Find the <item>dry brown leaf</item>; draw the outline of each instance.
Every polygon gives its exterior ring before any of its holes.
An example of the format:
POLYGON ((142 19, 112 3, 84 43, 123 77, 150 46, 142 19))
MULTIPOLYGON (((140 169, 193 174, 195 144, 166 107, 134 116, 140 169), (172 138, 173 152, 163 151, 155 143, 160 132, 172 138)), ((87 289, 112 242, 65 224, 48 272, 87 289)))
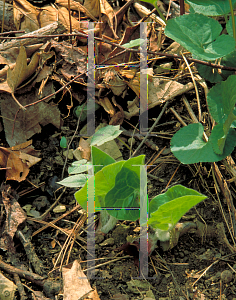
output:
POLYGON ((40 153, 40 150, 35 150, 33 146, 32 145, 32 139, 28 141, 21 144, 19 144, 15 146, 8 148, 8 150, 15 151, 21 151, 21 153, 30 154, 30 155, 35 157, 39 157, 40 153))
POLYGON ((14 69, 12 71, 9 67, 7 77, 7 82, 10 88, 12 94, 13 93, 14 93, 17 87, 25 80, 33 74, 36 70, 38 66, 40 55, 39 53, 35 53, 32 58, 29 65, 27 65, 27 55, 24 46, 22 46, 21 45, 19 54, 16 61, 16 65, 14 69))
POLYGON ((29 168, 37 163, 41 160, 41 158, 35 157, 25 153, 21 152, 19 154, 19 158, 23 161, 21 162, 25 162, 29 168))
POLYGON ((116 112, 113 106, 110 101, 107 97, 103 98, 100 98, 98 102, 98 104, 102 106, 106 112, 110 114, 110 116, 114 116, 114 115, 116 112))
MULTIPOLYGON (((29 106, 26 111, 20 110, 17 116, 15 123, 14 122, 15 115, 19 108, 17 104, 12 100, 10 95, 5 93, 0 93, 0 103, 4 126, 5 133, 7 142, 11 146, 25 142, 35 134, 41 132, 41 126, 44 126, 50 123, 54 125, 55 127, 60 128, 61 124, 60 112, 58 108, 52 105, 45 102, 41 102, 36 105, 29 106), (13 137, 12 134, 13 124, 15 125, 13 137)), ((27 105, 39 100, 38 90, 23 94, 17 97, 22 105, 27 105)), ((42 98, 55 92, 52 81, 44 87, 43 93, 41 96, 42 98)))
MULTIPOLYGON (((170 99, 174 97, 192 89, 194 84, 190 83, 184 85, 172 80, 159 78, 158 77, 154 77, 153 76, 152 81, 149 81, 148 86, 148 108, 150 109, 165 102, 170 99)), ((129 119, 133 116, 137 116, 139 113, 139 100, 137 103, 136 99, 132 101, 128 101, 128 111, 130 112, 124 112, 125 116, 125 118, 129 119)))
MULTIPOLYGON (((10 69, 14 69, 19 52, 20 48, 18 47, 14 47, 4 51, 2 51, 0 57, 0 64, 2 65, 6 65, 0 71, 0 77, 4 79, 3 76, 4 78, 7 74, 7 71, 10 66, 10 69)), ((35 44, 37 45, 26 46, 25 48, 27 55, 28 59, 29 58, 44 44, 35 44)))
POLYGON ((140 72, 136 73, 134 78, 127 83, 129 87, 133 90, 138 97, 139 97, 140 91, 140 73, 138 73, 140 72))
POLYGON ((16 199, 16 195, 15 191, 11 191, 11 187, 8 185, 2 185, 1 187, 1 191, 2 195, 1 199, 5 208, 6 220, 1 228, 1 232, 0 247, 2 249, 5 251, 12 251, 13 243, 13 238, 20 224, 21 224, 25 221, 27 217, 25 212, 23 210, 19 204, 16 199))
POLYGON ((113 33, 115 38, 118 39, 120 39, 119 38, 116 33, 117 29, 117 22, 115 14, 113 9, 109 3, 105 0, 101 0, 101 13, 107 16, 108 20, 108 23, 113 33), (113 20, 115 20, 114 24, 113 21, 113 20))
POLYGON ((137 73, 137 70, 133 68, 131 69, 126 69, 120 70, 120 73, 122 77, 126 77, 129 81, 130 80, 134 78, 136 73, 137 73))
POLYGON ((13 1, 14 21, 15 25, 18 31, 19 30, 24 30, 27 32, 35 31, 35 30, 39 29, 38 17, 39 11, 31 4, 28 1, 24 0, 15 0, 13 1))
POLYGON ((19 182, 25 180, 25 179, 29 172, 29 168, 26 163, 21 160, 17 154, 12 151, 8 150, 7 148, 1 147, 0 148, 0 166, 3 168, 8 168, 6 171, 6 180, 15 180, 19 182))
POLYGON ((111 89, 114 95, 120 96, 124 91, 127 87, 126 83, 119 75, 117 71, 113 69, 109 69, 109 70, 105 72, 104 78, 104 82, 107 87, 111 89))
MULTIPOLYGON (((117 23, 114 11, 110 4, 105 0, 85 0, 83 5, 95 18, 99 17, 99 13, 103 14, 105 16, 109 26, 115 38, 117 39, 119 38, 116 34, 117 27, 117 23), (115 24, 114 22, 115 19, 115 24)), ((105 21, 104 17, 103 20, 104 21, 105 21)))
POLYGON ((29 153, 27 152, 29 151, 25 152, 26 150, 27 149, 32 145, 32 140, 30 140, 26 142, 15 146, 13 147, 8 148, 9 150, 14 151, 20 151, 20 150, 24 151, 25 153, 29 153))
POLYGON ((78 149, 79 150, 81 151, 81 157, 84 159, 88 160, 90 159, 91 151, 90 145, 88 141, 83 139, 81 136, 78 149))
POLYGON ((124 118, 124 111, 120 111, 116 113, 111 119, 109 123, 109 125, 119 125, 123 124, 124 118))
POLYGON ((39 21, 40 27, 43 27, 49 25, 54 22, 58 21, 59 19, 58 10, 54 7, 50 5, 45 5, 47 6, 43 6, 39 15, 39 21))
POLYGON ((100 0, 85 0, 83 5, 95 18, 99 17, 99 13, 101 9, 101 5, 100 0))
POLYGON ((87 297, 83 299, 85 300, 100 300, 100 298, 97 292, 96 287, 95 290, 90 292, 87 296, 87 297))
MULTIPOLYGON (((70 6, 71 10, 73 10, 84 13, 94 21, 96 22, 98 21, 85 7, 78 2, 76 1, 71 0, 70 2, 70 6)), ((60 6, 68 8, 68 0, 56 0, 56 2, 55 3, 60 6)), ((83 24, 81 24, 81 28, 83 28, 83 24)), ((88 26, 87 27, 88 29, 88 26)))
MULTIPOLYGON (((39 22, 41 27, 47 26, 48 25, 54 22, 60 21, 67 29, 68 30, 70 29, 69 14, 68 10, 64 7, 59 7, 57 10, 55 7, 51 6, 47 5, 49 6, 44 6, 41 10, 40 14, 39 15, 39 22)), ((78 21, 73 17, 71 17, 72 25, 72 30, 75 30, 73 29, 79 30, 81 27, 80 22, 78 21)))
POLYGON ((15 148, 13 147, 9 149, 2 147, 0 147, 0 166, 3 168, 10 168, 6 170, 6 180, 15 180, 20 182, 21 181, 25 180, 25 179, 29 172, 29 168, 40 161, 41 159, 42 158, 35 157, 26 153, 32 151, 32 149, 31 145, 32 141, 30 141, 23 144, 17 146, 15 149, 23 149, 23 151, 16 150, 12 150, 15 148))
POLYGON ((87 53, 86 53, 78 47, 74 47, 68 43, 64 41, 60 43, 56 42, 57 41, 52 41, 51 46, 57 54, 58 59, 62 58, 63 60, 62 68, 60 68, 60 72, 62 73, 65 78, 70 80, 73 77, 78 75, 78 74, 86 72, 87 68, 87 53))
MULTIPOLYGON (((139 39, 140 37, 139 24, 136 25, 131 27, 130 26, 126 27, 124 34, 122 35, 122 39, 120 43, 120 45, 122 45, 126 43, 128 43, 132 40, 139 39)), ((129 61, 134 61, 137 59, 137 55, 135 53, 131 52, 131 53, 126 51, 126 52, 113 59, 108 59, 106 63, 109 62, 109 64, 118 64, 123 63, 129 61)), ((123 49, 117 48, 114 49, 114 50, 110 52, 109 57, 112 57, 117 54, 123 51, 123 49)))
MULTIPOLYGON (((63 281, 64 286, 63 287, 64 292, 63 297, 63 299, 68 300, 73 300, 82 299, 85 295, 87 296, 92 290, 92 289, 87 278, 82 270, 81 266, 77 260, 75 260, 71 268, 67 267, 63 267, 62 269, 63 281)), ((98 298, 91 298, 94 299, 100 299, 98 298)))
POLYGON ((0 83, 0 90, 3 91, 7 92, 11 94, 13 98, 20 107, 25 110, 25 108, 20 104, 16 98, 15 99, 14 93, 16 89, 23 81, 29 77, 34 73, 38 66, 40 56, 39 53, 35 53, 33 56, 29 65, 27 65, 27 57, 25 49, 22 45, 21 45, 19 54, 17 58, 15 67, 11 70, 10 67, 7 72, 7 78, 5 82, 0 83))

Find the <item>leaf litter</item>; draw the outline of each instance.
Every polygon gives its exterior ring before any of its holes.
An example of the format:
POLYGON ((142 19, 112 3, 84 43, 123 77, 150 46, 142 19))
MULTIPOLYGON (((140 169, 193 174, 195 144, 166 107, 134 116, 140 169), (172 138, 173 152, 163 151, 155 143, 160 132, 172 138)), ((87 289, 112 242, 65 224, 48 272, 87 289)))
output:
MULTIPOLYGON (((12 240, 21 224, 25 224, 24 235, 33 222, 39 225, 43 220, 45 226, 49 226, 45 218, 45 211, 50 210, 52 202, 66 204, 69 210, 59 217, 55 214, 56 219, 63 217, 73 219, 77 225, 69 227, 74 234, 66 236, 72 241, 71 252, 67 250, 69 245, 65 240, 64 223, 58 224, 55 240, 66 247, 63 255, 68 256, 64 264, 74 263, 72 269, 72 279, 80 274, 78 263, 86 270, 86 236, 83 230, 84 222, 81 216, 84 212, 76 212, 72 192, 55 188, 53 191, 55 199, 49 197, 50 206, 46 203, 43 209, 39 208, 39 219, 29 219, 24 223, 26 217, 19 204, 23 200, 21 195, 36 188, 35 199, 42 192, 49 190, 51 181, 57 172, 58 178, 65 159, 60 150, 59 145, 60 137, 65 135, 71 141, 77 122, 68 108, 80 104, 86 96, 87 86, 87 44, 86 37, 77 37, 72 39, 73 43, 47 38, 47 46, 42 50, 38 46, 30 52, 27 46, 20 46, 15 53, 1 51, 1 60, 8 70, 0 73, 1 79, 0 88, 2 92, 0 102, 6 141, 2 143, 0 150, 1 168, 6 169, 4 180, 20 182, 19 190, 12 196, 8 186, 2 184, 2 203, 9 219, 14 226, 7 227, 6 218, 0 216, 1 224, 0 244, 8 253, 8 257, 13 256, 12 250, 15 246, 12 240), (41 149, 41 162, 32 146, 27 151, 27 146, 19 146, 32 137, 40 140, 35 142, 36 149, 41 149), (69 83, 58 98, 55 94, 59 86, 69 83), (9 204, 9 199, 18 204, 16 214, 9 204), (54 125, 51 135, 47 132, 48 124, 54 125), (27 106, 26 112, 18 108, 27 106), (40 101, 46 96, 51 96, 45 101, 40 101), (40 132, 47 136, 40 139, 40 132), (85 261, 77 261, 78 255, 85 261), (70 83, 79 74, 81 77, 70 83), (70 115, 63 123, 62 119, 70 115), (44 187, 39 187, 42 182, 44 187)), ((157 176, 150 183, 150 193, 159 193, 172 183, 181 180, 198 190, 206 191, 210 199, 206 203, 209 207, 207 212, 202 204, 194 211, 186 215, 186 219, 193 221, 200 216, 208 226, 208 231, 203 225, 198 233, 189 233, 179 239, 175 248, 159 257, 160 247, 151 261, 160 271, 151 270, 156 279, 146 286, 130 278, 138 275, 133 259, 120 257, 115 263, 104 264, 95 274, 101 274, 113 282, 103 281, 91 281, 92 288, 97 287, 98 294, 88 297, 96 299, 137 299, 155 299, 161 295, 168 297, 170 292, 172 299, 180 299, 178 294, 181 290, 197 299, 216 299, 221 292, 218 286, 211 286, 212 282, 219 283, 219 272, 224 271, 226 265, 217 264, 216 274, 210 270, 205 280, 194 270, 201 271, 212 262, 233 251, 234 247, 228 242, 224 227, 214 201, 218 197, 220 188, 230 206, 233 190, 234 162, 228 160, 224 167, 215 165, 213 170, 207 164, 177 168, 179 163, 168 151, 157 153, 150 149, 161 149, 165 146, 169 147, 169 139, 180 125, 167 110, 165 116, 166 121, 176 125, 164 125, 160 128, 156 127, 158 139, 153 138, 150 142, 156 143, 156 148, 142 147, 142 152, 151 158, 154 153, 157 157, 151 175, 157 176), (196 290, 192 289, 193 278, 201 279, 196 290), (211 255, 206 254, 209 246, 211 255), (211 222, 218 224, 210 226, 211 222)), ((117 66, 103 71, 95 70, 96 102, 103 107, 97 122, 106 119, 107 123, 125 126, 125 122, 129 120, 135 126, 132 119, 139 116, 139 104, 136 98, 140 96, 140 68, 134 64, 141 58, 134 52, 130 53, 105 42, 105 37, 121 46, 139 38, 139 25, 131 23, 140 20, 130 9, 128 14, 121 8, 114 9, 107 1, 90 1, 83 4, 71 0, 70 10, 73 10, 72 27, 75 32, 88 34, 88 21, 101 19, 102 23, 95 26, 94 35, 100 34, 104 41, 95 44, 95 63, 112 63, 117 66), (129 62, 135 65, 129 68, 129 62), (82 14, 85 21, 81 22, 82 14)), ((193 84, 189 79, 185 66, 175 62, 168 72, 157 78, 154 66, 149 65, 148 85, 149 95, 148 102, 149 108, 158 111, 160 106, 168 101, 175 107, 178 115, 188 122, 190 118, 184 106, 171 100, 185 93, 190 96, 191 106, 196 107, 192 94, 193 84)), ((14 2, 14 20, 16 28, 31 32, 59 20, 70 32, 68 1, 56 1, 57 6, 46 6, 39 8, 24 0, 14 2)), ((52 263, 59 259, 50 250, 42 232, 38 244, 37 254, 43 259, 49 254, 45 265, 55 271, 58 265, 52 263)), ((125 128, 120 142, 111 141, 118 145, 125 159, 138 145, 135 137, 133 143, 129 143, 128 139, 131 129, 125 128)), ((162 29, 149 27, 148 31, 151 35, 150 51, 161 49, 157 43, 162 46, 165 38, 161 33, 162 29)), ((115 249, 105 243, 103 247, 97 243, 99 259, 113 259, 117 254, 115 249)), ((74 139, 75 147, 82 157, 89 159, 90 148, 88 143, 79 145, 79 139, 74 139)), ((133 235, 139 224, 119 224, 117 228, 128 227, 129 235, 133 235)), ((66 293, 63 298, 73 297, 72 287, 82 283, 68 284, 65 280, 66 293)), ((118 247, 118 238, 124 234, 113 232, 109 233, 118 247)), ((231 292, 229 282, 224 277, 223 282, 226 294, 231 292)), ((108 146, 109 141, 105 146, 112 152, 115 146, 108 146)), ((26 197, 35 207, 37 202, 26 197)), ((86 133, 81 134, 86 143, 86 133)), ((154 62, 158 59, 150 55, 154 62)), ((52 297, 49 291, 46 296, 52 297)), ((180 54, 175 49, 174 54, 180 54)), ((158 118, 156 112, 153 118, 158 118)), ((225 217, 230 218, 228 212, 225 217)))

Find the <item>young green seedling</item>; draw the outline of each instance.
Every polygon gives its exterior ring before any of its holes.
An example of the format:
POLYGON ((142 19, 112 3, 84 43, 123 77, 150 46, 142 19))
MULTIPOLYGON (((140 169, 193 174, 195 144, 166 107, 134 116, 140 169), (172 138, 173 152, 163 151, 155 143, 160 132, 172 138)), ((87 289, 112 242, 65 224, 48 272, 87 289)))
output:
MULTIPOLYGON (((105 234, 114 228, 118 220, 137 221, 140 217, 140 168, 144 170, 145 155, 141 155, 130 159, 126 161, 124 160, 117 162, 110 156, 92 145, 91 150, 92 162, 90 163, 84 160, 73 163, 69 169, 70 177, 66 178, 59 183, 66 186, 70 186, 83 187, 75 193, 75 198, 84 209, 87 210, 88 192, 88 186, 94 188, 95 212, 100 212, 100 220, 97 232, 105 234), (92 175, 80 174, 87 171, 93 167, 92 175)), ((149 255, 155 247, 157 240, 164 242, 169 241, 171 235, 181 234, 186 228, 195 226, 195 223, 187 224, 178 223, 182 216, 191 208, 206 198, 206 196, 201 194, 194 190, 178 185, 169 189, 166 193, 156 196, 150 201, 148 211, 148 219, 144 226, 149 225, 149 255)), ((110 140, 120 134, 118 126, 108 126, 99 130, 94 136, 92 140, 93 144, 100 144, 102 139, 110 140), (101 132, 103 133, 101 140, 101 132)))
MULTIPOLYGON (((98 228, 99 232, 106 234, 115 227, 118 220, 124 220, 135 221, 139 219, 140 215, 140 205, 139 201, 140 183, 140 172, 137 166, 144 165, 144 155, 132 158, 126 161, 115 162, 111 157, 96 147, 92 147, 92 165, 107 165, 94 170, 94 176, 90 178, 82 189, 75 193, 75 198, 84 209, 87 209, 87 190, 88 186, 94 186, 95 198, 95 212, 98 211, 101 213, 100 223, 98 228), (105 209, 109 207, 109 211, 105 209)), ((149 247, 151 251, 154 247, 153 242, 158 240, 163 241, 168 241, 172 231, 183 215, 191 208, 206 198, 206 196, 201 194, 194 190, 186 188, 180 185, 171 188, 165 193, 157 196, 152 199, 149 205, 149 213, 148 224, 154 231, 154 235, 152 235, 152 242, 149 247)))

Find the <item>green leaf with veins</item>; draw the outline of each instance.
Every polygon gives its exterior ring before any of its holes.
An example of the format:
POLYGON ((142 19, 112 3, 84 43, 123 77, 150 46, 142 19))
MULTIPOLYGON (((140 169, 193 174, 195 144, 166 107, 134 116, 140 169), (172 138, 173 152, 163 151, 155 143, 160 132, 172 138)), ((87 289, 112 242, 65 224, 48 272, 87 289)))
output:
POLYGON ((217 21, 211 18, 205 16, 201 14, 189 14, 187 15, 183 15, 177 18, 171 19, 168 21, 165 29, 165 33, 168 37, 173 39, 181 45, 186 49, 191 52, 194 57, 202 60, 211 61, 222 57, 227 55, 235 50, 235 42, 234 38, 228 35, 220 35, 223 28, 217 21))
POLYGON ((148 223, 150 225, 155 229, 156 228, 163 230, 171 230, 177 223, 180 219, 187 211, 200 202, 207 198, 206 196, 192 189, 187 188, 181 185, 177 185, 167 190, 168 191, 153 198, 150 203, 149 208, 150 213, 151 217, 149 218, 148 223))
POLYGON ((109 210, 109 214, 116 218, 120 220, 130 220, 134 221, 140 218, 140 207, 139 200, 140 180, 138 175, 133 171, 124 167, 116 176, 115 185, 107 194, 105 197, 105 207, 112 208, 118 208, 121 210, 109 210))
MULTIPOLYGON (((230 12, 230 8, 229 1, 227 0, 185 0, 185 2, 189 4, 191 8, 190 11, 192 11, 196 13, 200 13, 207 16, 219 16, 224 15, 230 12)), ((236 0, 232 0, 233 5, 235 5, 236 1, 236 0)))

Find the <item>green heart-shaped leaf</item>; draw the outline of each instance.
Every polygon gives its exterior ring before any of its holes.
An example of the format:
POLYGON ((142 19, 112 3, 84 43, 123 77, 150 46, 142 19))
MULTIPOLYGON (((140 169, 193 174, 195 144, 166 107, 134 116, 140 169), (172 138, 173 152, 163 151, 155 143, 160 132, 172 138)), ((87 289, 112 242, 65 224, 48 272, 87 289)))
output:
POLYGON ((208 61, 217 59, 226 55, 234 51, 235 47, 235 42, 232 36, 224 35, 220 35, 222 27, 217 21, 213 19, 200 14, 187 14, 174 19, 169 20, 165 29, 165 34, 169 37, 176 41, 193 54, 193 56, 199 59, 208 61))

